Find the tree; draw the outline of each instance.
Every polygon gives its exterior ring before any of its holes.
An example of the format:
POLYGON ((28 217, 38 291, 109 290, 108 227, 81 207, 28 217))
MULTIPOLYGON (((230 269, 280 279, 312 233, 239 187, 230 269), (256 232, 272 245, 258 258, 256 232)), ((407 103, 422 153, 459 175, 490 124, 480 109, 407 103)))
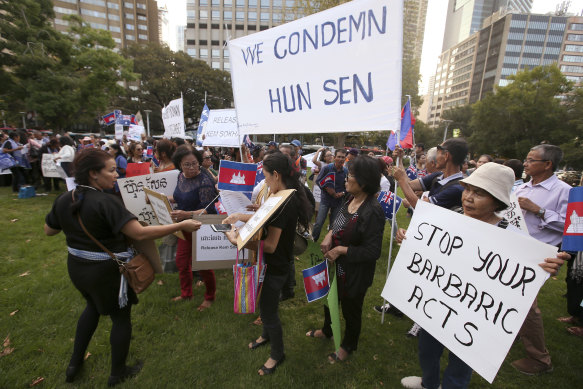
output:
POLYGON ((557 96, 563 95, 571 91, 572 85, 561 73, 557 66, 553 65, 526 70, 509 77, 512 83, 504 87, 497 87, 494 93, 490 94, 472 106, 472 115, 470 126, 473 130, 469 140, 472 147, 477 153, 486 153, 508 158, 524 158, 531 147, 544 141, 553 144, 559 145, 571 138, 569 128, 564 124, 567 116, 567 107, 557 96))
POLYGON ((153 128, 162 130, 161 109, 172 100, 178 98, 182 95, 184 100, 184 114, 187 124, 197 125, 204 105, 205 93, 207 91, 207 104, 210 109, 230 108, 232 101, 232 90, 229 72, 212 69, 205 62, 195 59, 182 52, 173 52, 166 46, 151 43, 147 45, 133 45, 123 51, 126 58, 133 61, 134 66, 133 71, 139 74, 140 82, 140 89, 130 88, 126 89, 126 97, 120 98, 117 106, 126 111, 134 112, 147 109, 151 110, 150 121, 153 128))

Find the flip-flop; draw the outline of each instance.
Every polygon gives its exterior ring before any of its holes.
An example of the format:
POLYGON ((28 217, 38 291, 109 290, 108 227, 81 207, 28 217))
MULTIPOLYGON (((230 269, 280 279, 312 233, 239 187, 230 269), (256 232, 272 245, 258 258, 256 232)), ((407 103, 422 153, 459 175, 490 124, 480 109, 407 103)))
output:
POLYGON ((580 337, 583 337, 583 327, 570 327, 566 329, 570 334, 580 337))
MULTIPOLYGON (((275 365, 271 368, 267 368, 264 364, 260 369, 261 372, 262 370, 264 376, 267 375, 273 374, 276 370, 279 365, 284 362, 285 358, 285 355, 283 355, 281 359, 277 361, 275 365)), ((260 372, 257 373, 260 375, 262 375, 258 373, 260 372)))
POLYGON ((250 350, 254 350, 269 343, 269 340, 264 340, 263 342, 251 341, 251 345, 249 348, 250 350))
POLYGON ((570 317, 561 317, 557 318, 558 321, 563 323, 572 324, 578 324, 579 320, 576 318, 572 316, 568 316, 570 317))

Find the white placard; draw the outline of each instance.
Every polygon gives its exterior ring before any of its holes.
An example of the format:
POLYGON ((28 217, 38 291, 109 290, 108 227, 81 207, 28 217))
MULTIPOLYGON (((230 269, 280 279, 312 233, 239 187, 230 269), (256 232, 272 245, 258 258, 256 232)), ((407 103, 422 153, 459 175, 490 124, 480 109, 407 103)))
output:
POLYGON ((517 197, 513 191, 510 195, 510 206, 505 210, 500 213, 500 216, 508 220, 509 223, 519 228, 527 234, 529 233, 526 223, 524 219, 522 211, 519 205, 517 197))
MULTIPOLYGON (((313 195, 316 203, 320 203, 321 201, 321 190, 320 188, 315 181, 317 180, 315 179, 314 178, 314 182, 312 190, 313 195)), ((314 177, 316 178, 317 176, 314 177)))
POLYGON ((237 115, 235 109, 224 109, 222 110, 210 110, 207 123, 204 129, 204 134, 203 146, 239 147, 241 143, 239 139, 239 131, 237 125, 237 115))
POLYGON ((224 208, 228 215, 235 213, 253 213, 252 211, 248 211, 245 207, 252 204, 251 200, 246 196, 245 192, 241 192, 225 190, 221 190, 220 193, 221 202, 224 208))
POLYGON ((50 177, 57 178, 61 178, 61 176, 58 171, 56 163, 54 161, 54 155, 45 153, 43 154, 42 155, 42 166, 41 164, 42 172, 43 176, 48 178, 50 177))
POLYGON ((120 140, 123 138, 124 132, 124 128, 122 124, 115 124, 115 139, 120 140))
POLYGON ((143 188, 148 188, 156 192, 161 193, 167 196, 172 196, 177 184, 177 180, 179 173, 177 169, 172 171, 143 175, 127 178, 122 178, 117 180, 120 192, 125 205, 128 210, 138 217, 138 220, 146 223, 150 225, 159 225, 156 216, 150 204, 146 204, 146 196, 143 188))
POLYGON ((266 219, 267 215, 280 203, 281 198, 276 196, 272 196, 265 200, 265 202, 261 206, 254 214, 248 222, 239 230, 239 234, 242 240, 247 239, 257 225, 266 219))
POLYGON ((260 32, 229 41, 230 65, 235 103, 240 133, 265 134, 321 133, 355 131, 381 131, 396 130, 400 125, 403 1, 355 0, 316 14, 260 32))
POLYGON ((303 155, 301 156, 305 159, 307 163, 307 167, 312 169, 312 172, 316 167, 316 166, 312 161, 313 158, 316 154, 316 152, 305 155, 303 155))
POLYGON ((64 179, 66 180, 65 181, 67 186, 67 190, 70 191, 75 189, 77 185, 74 177, 68 177, 64 179))
POLYGON ((544 258, 556 256, 557 248, 540 242, 526 235, 503 229, 419 200, 408 230, 407 237, 401 247, 382 293, 383 297, 402 311, 489 382, 493 381, 520 329, 536 295, 549 275, 538 264, 544 262, 544 258))
POLYGON ((183 100, 181 96, 181 98, 173 100, 166 107, 162 108, 162 117, 165 130, 164 137, 169 139, 174 137, 185 138, 185 127, 183 111, 183 100))
POLYGON ((132 141, 140 142, 142 139, 142 134, 145 133, 144 127, 139 125, 133 125, 133 124, 129 126, 128 137, 129 140, 134 140, 132 141))
POLYGON ((198 262, 224 260, 229 261, 234 264, 233 260, 237 255, 237 247, 231 244, 225 234, 221 232, 216 232, 212 230, 211 225, 207 224, 203 224, 196 234, 196 257, 198 262))

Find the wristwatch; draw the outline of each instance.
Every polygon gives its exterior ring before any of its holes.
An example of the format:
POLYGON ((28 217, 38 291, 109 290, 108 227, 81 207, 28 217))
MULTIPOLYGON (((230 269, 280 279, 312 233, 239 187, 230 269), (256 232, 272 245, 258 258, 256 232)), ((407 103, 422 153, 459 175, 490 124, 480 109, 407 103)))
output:
POLYGON ((546 211, 545 209, 541 207, 536 215, 538 217, 542 219, 543 218, 544 218, 545 211, 546 211))

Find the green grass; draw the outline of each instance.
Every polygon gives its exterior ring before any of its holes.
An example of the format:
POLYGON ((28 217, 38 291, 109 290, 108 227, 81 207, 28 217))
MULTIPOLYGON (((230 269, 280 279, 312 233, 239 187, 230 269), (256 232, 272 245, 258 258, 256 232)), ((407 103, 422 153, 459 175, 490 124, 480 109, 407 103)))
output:
MULTIPOLYGON (((306 338, 305 331, 322 326, 323 316, 321 302, 306 303, 300 271, 310 265, 310 254, 320 252, 314 243, 296 264, 297 296, 280 305, 287 359, 272 377, 258 377, 256 371, 268 357, 269 347, 249 351, 246 344, 260 334, 260 328, 251 324, 257 315, 237 315, 233 313, 232 274, 227 270, 217 271, 217 300, 211 309, 201 313, 196 308, 203 298, 204 288, 195 289, 195 301, 171 303, 169 299, 179 293, 178 274, 166 274, 156 277, 163 285, 154 284, 143 294, 133 313, 133 337, 128 360, 144 359, 144 370, 134 379, 122 384, 122 388, 196 387, 243 388, 256 386, 274 388, 300 387, 315 388, 339 387, 350 388, 399 388, 402 376, 421 374, 417 359, 417 341, 404 336, 412 323, 409 319, 400 319, 387 315, 384 325, 380 323, 380 316, 371 307, 381 303, 380 293, 385 280, 389 243, 387 225, 382 255, 377 264, 375 280, 366 297, 363 310, 363 326, 358 350, 346 363, 329 365, 325 356, 334 349, 331 341, 306 338)), ((45 216, 54 201, 55 194, 20 201, 10 194, 10 188, 0 188, 0 206, 3 211, 0 223, 0 341, 9 336, 14 352, 0 358, 0 388, 27 388, 38 376, 45 379, 38 387, 77 387, 81 388, 104 387, 109 374, 110 354, 109 337, 110 319, 103 317, 88 350, 91 354, 75 384, 64 384, 64 373, 72 347, 76 321, 84 306, 84 300, 72 285, 67 274, 64 236, 46 237, 42 231, 45 216)), ((569 335, 555 317, 566 315, 564 268, 557 279, 550 279, 539 294, 539 303, 544 317, 547 346, 550 350, 555 368, 553 373, 538 377, 523 376, 509 365, 510 361, 523 357, 524 351, 520 342, 513 346, 492 387, 499 388, 576 388, 583 380, 582 360, 583 340, 569 335)), ((491 386, 475 373, 469 387, 479 388, 491 386)), ((397 218, 403 227, 409 221, 402 210, 397 218)))

